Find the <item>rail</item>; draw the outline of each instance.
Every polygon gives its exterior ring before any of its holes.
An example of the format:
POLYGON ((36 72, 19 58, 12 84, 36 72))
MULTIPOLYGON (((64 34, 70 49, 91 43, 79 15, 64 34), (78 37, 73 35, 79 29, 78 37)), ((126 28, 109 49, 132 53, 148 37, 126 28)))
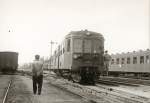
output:
POLYGON ((100 80, 107 80, 117 82, 121 84, 122 83, 124 85, 130 85, 131 83, 131 87, 133 84, 133 86, 136 85, 134 86, 138 85, 136 86, 141 85, 143 85, 150 86, 150 81, 148 80, 135 79, 131 78, 127 78, 115 77, 100 77, 100 80))
POLYGON ((98 83, 102 83, 107 84, 114 85, 118 86, 116 85, 121 85, 134 86, 138 86, 140 85, 131 83, 123 82, 112 80, 104 80, 100 79, 99 78, 98 83))
POLYGON ((7 102, 6 101, 7 96, 11 85, 12 84, 12 80, 10 80, 7 88, 2 102, 3 103, 7 102))

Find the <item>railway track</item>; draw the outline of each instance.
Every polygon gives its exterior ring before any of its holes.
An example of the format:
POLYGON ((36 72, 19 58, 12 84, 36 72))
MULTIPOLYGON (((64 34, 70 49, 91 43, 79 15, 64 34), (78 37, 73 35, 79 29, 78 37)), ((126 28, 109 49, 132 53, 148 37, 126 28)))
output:
MULTIPOLYGON (((97 85, 95 86, 84 86, 76 83, 68 82, 66 79, 65 82, 56 84, 58 87, 58 85, 63 88, 70 91, 74 92, 74 93, 79 95, 80 96, 85 97, 88 101, 92 101, 91 100, 95 102, 95 103, 99 103, 98 97, 99 98, 103 98, 103 100, 108 102, 109 103, 144 103, 148 101, 150 99, 136 95, 126 92, 122 92, 118 90, 115 90, 106 86, 97 85)), ((55 81, 58 79, 54 78, 56 79, 55 81)), ((61 80, 59 81, 64 81, 62 80, 61 80)), ((53 79, 52 81, 54 81, 53 79)))
POLYGON ((10 87, 12 83, 12 80, 10 80, 7 87, 4 97, 2 101, 2 103, 6 103, 6 101, 9 91, 10 87))
POLYGON ((117 84, 118 82, 118 84, 127 85, 134 86, 143 85, 150 86, 150 81, 148 80, 134 79, 130 78, 126 78, 112 77, 101 77, 101 79, 99 80, 104 81, 108 81, 113 82, 117 84))
POLYGON ((134 95, 127 92, 117 91, 119 90, 114 90, 110 88, 103 86, 97 85, 93 88, 89 87, 87 88, 93 89, 91 90, 96 92, 96 96, 103 97, 111 103, 144 103, 149 99, 146 98, 134 95))
POLYGON ((121 81, 123 82, 119 81, 111 80, 106 80, 100 79, 96 82, 99 83, 109 85, 117 86, 120 85, 135 86, 139 86, 140 85, 136 84, 125 82, 121 81))
POLYGON ((0 76, 0 103, 4 103, 8 102, 8 100, 11 88, 13 83, 14 75, 2 74, 0 76))

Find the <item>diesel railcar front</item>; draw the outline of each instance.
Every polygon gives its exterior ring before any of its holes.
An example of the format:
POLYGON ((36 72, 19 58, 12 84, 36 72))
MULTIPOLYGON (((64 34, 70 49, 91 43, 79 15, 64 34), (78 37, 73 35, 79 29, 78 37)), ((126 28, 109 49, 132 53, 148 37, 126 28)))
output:
POLYGON ((0 52, 0 72, 15 72, 17 70, 18 64, 18 53, 14 52, 0 52))
POLYGON ((79 82, 83 84, 95 84, 95 80, 99 77, 100 73, 104 71, 103 62, 104 44, 104 40, 103 36, 99 33, 94 32, 85 30, 86 31, 73 31, 71 32, 67 35, 62 43, 63 44, 60 44, 58 48, 55 52, 51 59, 51 69, 54 69, 56 72, 57 70, 62 73, 61 74, 65 75, 70 75, 69 77, 73 78, 73 80, 79 82))

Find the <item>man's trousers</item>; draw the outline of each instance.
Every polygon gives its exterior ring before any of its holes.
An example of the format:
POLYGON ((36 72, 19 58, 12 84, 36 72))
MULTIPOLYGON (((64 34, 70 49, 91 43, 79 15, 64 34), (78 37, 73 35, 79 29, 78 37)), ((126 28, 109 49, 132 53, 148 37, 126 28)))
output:
POLYGON ((33 93, 36 94, 38 88, 38 92, 39 96, 41 93, 43 81, 43 75, 38 75, 40 76, 34 76, 32 77, 33 83, 33 93))

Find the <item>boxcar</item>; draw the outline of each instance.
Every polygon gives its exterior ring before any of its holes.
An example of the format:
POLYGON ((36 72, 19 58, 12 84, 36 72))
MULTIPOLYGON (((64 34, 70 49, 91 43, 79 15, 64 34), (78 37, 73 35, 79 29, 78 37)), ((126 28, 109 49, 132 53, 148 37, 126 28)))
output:
POLYGON ((18 64, 18 53, 14 52, 0 52, 0 71, 3 72, 15 72, 17 70, 18 64))
POLYGON ((70 75, 69 77, 73 79, 73 80, 81 83, 94 84, 97 77, 98 78, 100 74, 104 70, 103 63, 104 44, 104 40, 103 36, 99 33, 94 32, 86 30, 84 31, 73 31, 68 34, 60 45, 58 46, 57 50, 55 50, 54 54, 51 58, 51 69, 61 72, 61 74, 66 75, 70 75))

